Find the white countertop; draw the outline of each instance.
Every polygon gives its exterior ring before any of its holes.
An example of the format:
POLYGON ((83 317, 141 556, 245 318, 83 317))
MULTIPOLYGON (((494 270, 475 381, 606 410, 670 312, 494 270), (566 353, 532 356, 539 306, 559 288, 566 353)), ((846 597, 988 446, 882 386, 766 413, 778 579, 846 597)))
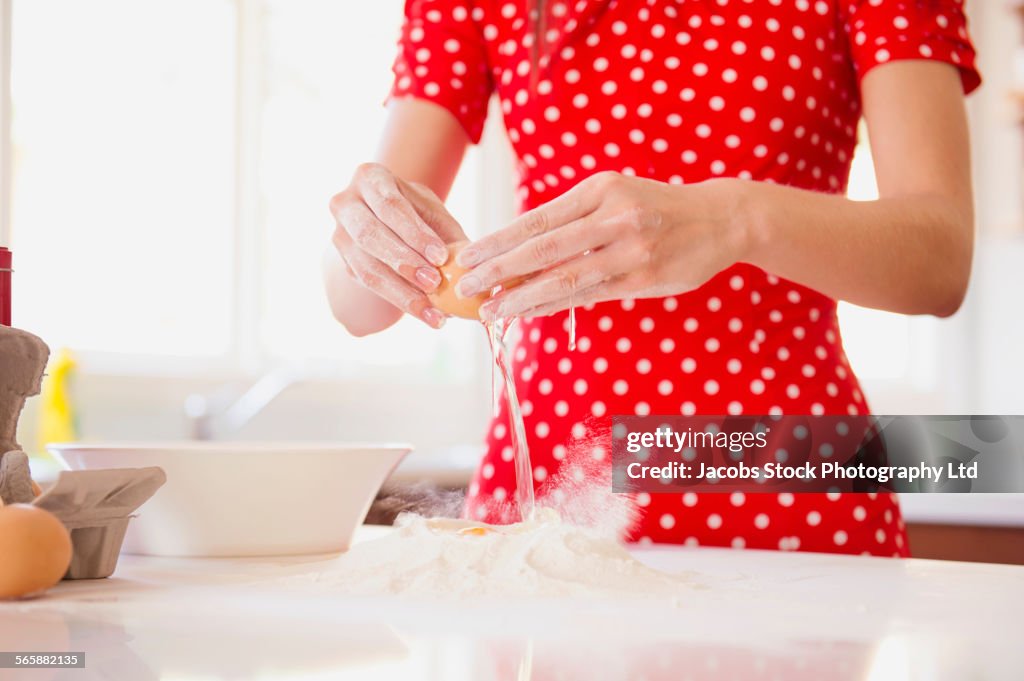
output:
MULTIPOLYGON (((714 679, 954 680, 1021 679, 1024 666, 1021 619, 1024 614, 1024 567, 787 553, 674 547, 636 550, 637 557, 660 570, 690 573, 694 587, 672 603, 652 600, 583 601, 579 600, 455 603, 348 597, 316 585, 288 586, 281 578, 331 569, 335 556, 280 559, 176 559, 123 556, 113 578, 92 582, 64 582, 42 599, 0 604, 0 648, 14 650, 86 651, 86 670, 22 672, 0 678, 35 679, 384 679, 458 681, 501 679, 714 679)), ((361 539, 389 531, 384 528, 361 528, 361 539)))

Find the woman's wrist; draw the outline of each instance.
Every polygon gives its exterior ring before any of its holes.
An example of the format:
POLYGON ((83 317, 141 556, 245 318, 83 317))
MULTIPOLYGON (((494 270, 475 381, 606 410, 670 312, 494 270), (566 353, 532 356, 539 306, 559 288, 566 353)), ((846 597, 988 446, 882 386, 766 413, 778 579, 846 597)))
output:
POLYGON ((698 186, 705 186, 714 206, 712 226, 718 233, 722 249, 732 263, 741 262, 756 264, 755 260, 764 252, 771 242, 770 193, 765 191, 766 184, 735 178, 723 178, 707 181, 698 186))

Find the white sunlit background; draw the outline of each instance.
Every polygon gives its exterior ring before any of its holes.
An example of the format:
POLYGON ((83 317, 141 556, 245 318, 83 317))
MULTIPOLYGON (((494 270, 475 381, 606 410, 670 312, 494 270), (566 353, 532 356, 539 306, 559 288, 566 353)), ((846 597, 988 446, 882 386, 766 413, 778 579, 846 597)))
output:
MULTIPOLYGON (((437 334, 410 320, 373 339, 353 339, 331 320, 321 289, 319 261, 333 226, 326 207, 330 196, 345 186, 356 164, 374 157, 401 13, 401 0, 357 3, 289 0, 2 0, 12 18, 10 150, 2 176, 11 190, 10 222, 0 232, 0 242, 9 239, 17 260, 15 322, 77 356, 82 435, 95 439, 188 435, 182 404, 188 395, 244 385, 268 371, 290 366, 298 378, 244 435, 297 438, 408 439, 429 450, 477 442, 488 412, 490 368, 478 326, 453 323, 437 334)), ((960 322, 904 317, 842 305, 841 315, 848 352, 878 412, 1008 411, 1000 401, 1014 394, 994 367, 973 365, 981 312, 962 313, 960 322)), ((484 143, 469 155, 449 205, 472 235, 497 226, 511 214, 511 167, 499 125, 493 119, 484 143)), ((851 197, 870 200, 875 192, 870 159, 862 150, 855 159, 851 197)), ((983 102, 971 105, 975 128, 1008 130, 1016 123, 983 102)), ((1019 207, 981 215, 1005 233, 1019 234, 1019 207)), ((988 130, 977 145, 982 161, 1007 141, 988 130)), ((996 164, 978 176, 1006 178, 1008 172, 996 164)), ((1001 289, 991 270, 983 285, 1001 289)))

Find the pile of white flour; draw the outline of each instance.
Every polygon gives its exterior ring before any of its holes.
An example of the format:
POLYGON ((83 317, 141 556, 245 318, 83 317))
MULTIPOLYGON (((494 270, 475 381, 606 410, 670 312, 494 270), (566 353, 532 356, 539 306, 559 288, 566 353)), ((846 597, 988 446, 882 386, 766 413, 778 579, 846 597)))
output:
POLYGON ((533 521, 502 526, 447 519, 430 519, 408 515, 400 517, 393 535, 356 545, 329 570, 315 576, 315 582, 348 593, 363 595, 389 594, 422 597, 509 597, 610 596, 669 597, 680 594, 688 585, 683 578, 662 573, 637 562, 620 543, 561 521, 555 512, 541 508, 533 521))

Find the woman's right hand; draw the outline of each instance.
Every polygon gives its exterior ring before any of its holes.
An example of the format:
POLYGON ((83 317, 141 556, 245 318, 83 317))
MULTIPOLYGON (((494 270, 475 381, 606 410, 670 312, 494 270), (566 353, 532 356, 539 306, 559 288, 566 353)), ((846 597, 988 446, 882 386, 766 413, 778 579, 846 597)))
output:
POLYGON ((444 313, 432 306, 426 294, 435 290, 442 281, 438 268, 448 260, 447 243, 467 239, 461 227, 448 212, 439 197, 426 186, 397 178, 384 165, 369 163, 359 166, 349 186, 330 200, 330 210, 336 222, 333 240, 349 275, 361 285, 403 312, 415 316, 434 328, 440 328, 446 319, 444 313))

